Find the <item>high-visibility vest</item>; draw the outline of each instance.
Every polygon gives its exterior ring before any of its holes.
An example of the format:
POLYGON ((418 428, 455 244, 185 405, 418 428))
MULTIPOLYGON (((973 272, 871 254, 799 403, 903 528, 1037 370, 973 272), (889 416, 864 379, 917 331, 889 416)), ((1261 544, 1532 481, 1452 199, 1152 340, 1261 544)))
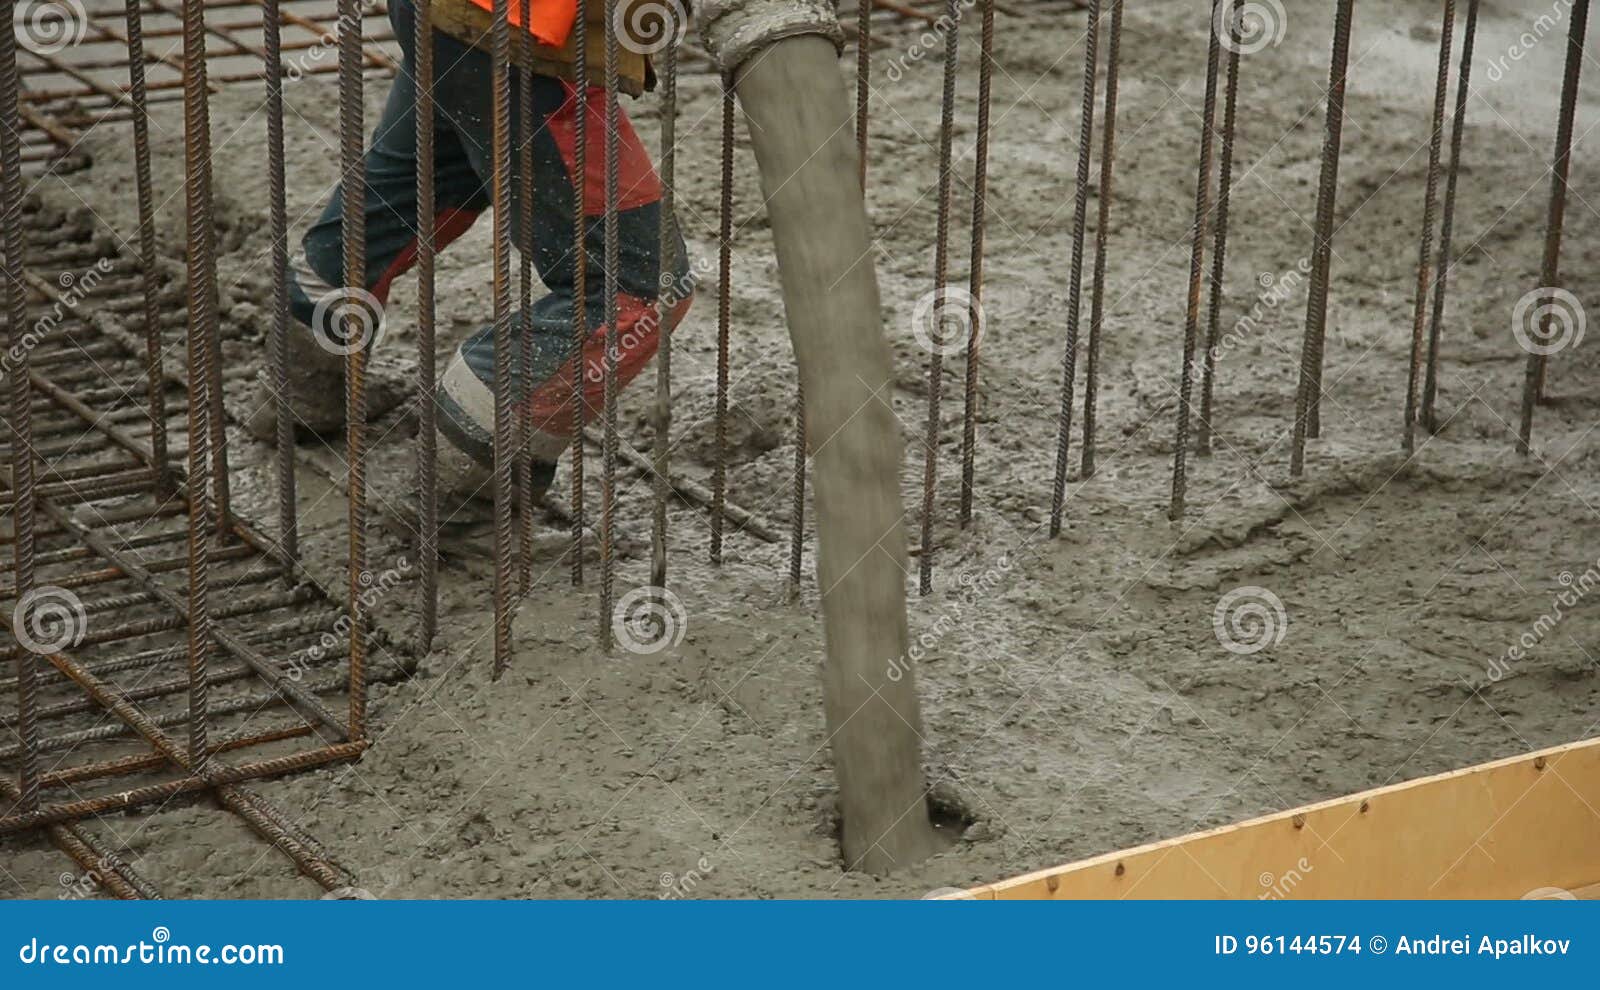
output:
MULTIPOLYGON (((526 0, 530 10, 528 29, 537 41, 543 44, 558 47, 565 45, 577 16, 578 0, 526 0)), ((521 26, 524 0, 506 0, 508 7, 508 19, 513 26, 521 26)), ((473 4, 483 10, 492 12, 495 0, 470 0, 473 4)))

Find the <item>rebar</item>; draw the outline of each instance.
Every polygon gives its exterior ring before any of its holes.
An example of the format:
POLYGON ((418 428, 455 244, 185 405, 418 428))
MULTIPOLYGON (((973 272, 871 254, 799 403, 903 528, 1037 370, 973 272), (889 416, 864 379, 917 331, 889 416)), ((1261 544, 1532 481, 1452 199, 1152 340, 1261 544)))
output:
POLYGON ((808 446, 804 387, 803 382, 797 382, 794 406, 794 445, 790 545, 788 579, 788 595, 791 602, 798 600, 801 592, 804 542, 806 475, 806 459, 808 446))
POLYGON ((1455 0, 1444 0, 1425 188, 1422 229, 1417 270, 1403 422, 1403 448, 1408 455, 1415 449, 1414 436, 1417 417, 1418 379, 1423 359, 1424 335, 1429 293, 1432 281, 1433 243, 1436 221, 1437 199, 1454 30, 1455 0))
POLYGON ((865 192, 868 162, 870 96, 871 88, 871 14, 874 4, 871 0, 858 0, 857 18, 856 91, 855 133, 858 158, 858 177, 861 187, 865 192))
POLYGON ((977 110, 968 291, 971 306, 964 366, 963 404, 962 474, 960 491, 959 524, 964 528, 971 522, 975 469, 976 426, 981 337, 984 323, 982 303, 984 278, 984 259, 987 211, 988 163, 994 39, 994 0, 983 0, 980 37, 978 106, 977 110))
POLYGON ((599 621, 603 650, 609 652, 613 644, 612 614, 614 597, 617 430, 617 369, 619 338, 619 217, 620 139, 618 0, 606 0, 605 34, 604 39, 605 138, 604 245, 604 282, 605 328, 603 398, 604 433, 601 523, 601 605, 599 621))
POLYGON ((1354 0, 1336 0, 1324 144, 1322 149, 1306 322, 1302 346, 1291 459, 1291 475, 1297 478, 1303 473, 1306 440, 1320 435, 1321 386, 1334 222, 1354 0))
MULTIPOLYGON (((660 171, 662 194, 659 213, 658 252, 660 269, 659 288, 653 307, 657 339, 656 392, 654 410, 655 445, 654 452, 652 555, 651 584, 658 588, 666 588, 668 564, 668 502, 670 495, 671 363, 672 349, 670 317, 664 297, 668 282, 665 273, 677 271, 672 265, 677 249, 675 194, 678 39, 682 26, 675 21, 678 11, 669 4, 665 7, 663 30, 666 42, 660 67, 662 153, 660 171)), ((675 286, 671 296, 675 301, 684 294, 684 287, 675 286)))
POLYGON ((1201 298, 1205 273, 1205 237, 1212 219, 1211 185, 1216 127, 1216 104, 1222 42, 1218 16, 1227 0, 1213 0, 1209 37, 1201 138, 1191 248, 1190 266, 1179 390, 1169 519, 1175 521, 1183 519, 1186 508, 1190 405, 1192 396, 1194 363, 1199 327, 1201 298))
POLYGON ((534 220, 533 187, 533 154, 534 74, 531 70, 533 55, 533 36, 527 28, 531 21, 531 0, 518 0, 521 29, 517 32, 518 48, 524 68, 513 73, 519 82, 516 120, 518 232, 519 285, 518 334, 521 390, 516 402, 516 454, 513 459, 519 540, 517 558, 518 586, 523 596, 531 589, 534 548, 533 505, 536 465, 531 453, 534 426, 532 395, 532 377, 535 354, 534 337, 531 331, 533 306, 532 286, 533 272, 532 231, 534 220))
POLYGON ((732 76, 722 76, 722 95, 719 227, 719 243, 716 396, 715 401, 710 554, 710 563, 721 564, 722 556, 726 490, 727 428, 729 368, 729 341, 731 329, 731 280, 732 258, 735 94, 732 76))
MULTIPOLYGON (((1560 286, 1560 261, 1575 117, 1590 0, 1576 0, 1572 7, 1555 148, 1540 287, 1536 291, 1545 298, 1560 286)), ((1530 347, 1526 364, 1517 452, 1525 456, 1531 452, 1531 432, 1535 405, 1542 398, 1549 348, 1553 301, 1537 308, 1530 318, 1541 322, 1537 335, 1530 326, 1527 331, 1538 346, 1530 347)))
POLYGON ((1081 114, 1074 203, 1075 207, 1068 288, 1067 327, 1064 351, 1049 532, 1052 537, 1058 536, 1062 526, 1078 354, 1079 311, 1083 265, 1083 245, 1087 219, 1088 184, 1092 150, 1098 66, 1100 0, 1089 0, 1084 39, 1084 60, 1081 114))
POLYGON ((166 486, 167 435, 161 335, 158 302, 154 213, 149 137, 149 121, 144 59, 142 17, 138 0, 127 0, 125 7, 129 79, 129 91, 133 105, 132 118, 135 183, 139 223, 138 243, 145 338, 147 403, 154 463, 151 472, 158 491, 166 486))
POLYGON ((1233 180, 1238 80, 1241 58, 1244 0, 1233 0, 1228 26, 1229 37, 1224 96, 1223 122, 1212 264, 1202 374, 1201 400, 1196 445, 1197 453, 1205 457, 1212 453, 1214 384, 1221 314, 1225 293, 1225 278, 1233 180))
MULTIPOLYGON (((0 29, 0 243, 5 247, 0 269, 4 271, 6 322, 8 353, 17 356, 10 366, 9 395, 11 406, 9 421, 11 468, 15 497, 13 515, 13 562, 19 607, 35 586, 34 464, 28 348, 24 343, 26 316, 26 292, 24 279, 20 137, 15 31, 0 29)), ((17 734, 20 740, 18 800, 21 811, 30 812, 38 806, 39 774, 35 654, 18 642, 14 650, 18 670, 17 701, 18 707, 17 734)), ((0 0, 0 20, 14 24, 15 0, 0 0)))
MULTIPOLYGON (((209 399, 213 384, 211 340, 216 331, 214 225, 210 192, 210 143, 206 81, 204 14, 203 0, 183 0, 185 77, 184 113, 188 302, 189 325, 187 339, 189 412, 187 490, 189 504, 188 589, 189 752, 197 764, 203 764, 207 751, 207 669, 213 644, 208 598, 212 513, 215 461, 208 457, 211 423, 218 410, 209 399)), ((57 518, 57 524, 69 529, 65 520, 57 518)))
POLYGON ((589 334, 587 278, 588 256, 587 182, 588 172, 588 121, 590 110, 587 52, 588 37, 587 4, 586 0, 573 26, 574 48, 574 149, 573 153, 574 241, 573 365, 572 374, 572 434, 570 440, 572 511, 571 581, 574 586, 582 585, 585 518, 584 462, 583 434, 587 416, 585 385, 587 374, 586 350, 589 334))
POLYGON ((1433 304, 1429 330, 1420 418, 1425 430, 1431 434, 1437 432, 1436 405, 1439 350, 1450 273, 1453 231, 1466 117, 1470 93, 1470 80, 1480 0, 1469 0, 1459 59, 1457 88, 1440 239, 1439 260, 1433 293, 1433 304))
POLYGON ((418 231, 417 254, 418 280, 418 330, 416 385, 418 416, 417 472, 419 508, 417 553, 420 570, 419 604, 420 616, 418 637, 421 653, 430 652, 437 633, 438 607, 438 510, 436 356, 436 239, 434 45, 432 22, 432 0, 415 0, 414 51, 416 110, 418 231))
POLYGON ((515 458, 512 389, 513 347, 510 299, 511 206, 510 195, 510 79, 511 69, 509 0, 493 0, 491 30, 492 96, 491 191, 493 218, 493 457, 494 503, 493 676, 497 681, 509 666, 511 645, 511 568, 515 458))
POLYGON ((1104 321, 1104 301, 1114 184, 1117 108, 1119 91, 1121 42, 1124 0, 1112 0, 1111 22, 1108 38, 1103 132, 1102 137, 1094 268, 1091 289, 1091 317, 1085 360, 1084 402, 1080 463, 1080 479, 1086 480, 1095 474, 1099 353, 1104 321))
POLYGON ((948 246, 953 180, 952 151, 960 17, 959 0, 946 0, 944 7, 944 60, 938 166, 938 181, 934 276, 934 304, 929 312, 932 325, 928 328, 931 344, 928 371, 928 401, 924 441, 923 486, 919 565, 919 594, 926 595, 932 591, 933 545, 933 520, 935 508, 943 366, 942 356, 945 308, 950 304, 948 278, 948 246))
POLYGON ((338 63, 343 269, 346 298, 341 313, 345 357, 348 548, 347 595, 350 629, 348 738, 358 740, 365 736, 366 701, 365 662, 367 569, 366 419, 367 407, 365 380, 368 349, 376 332, 362 333, 358 323, 363 315, 376 321, 378 314, 367 314, 356 304, 366 289, 366 239, 365 210, 367 195, 363 142, 361 0, 338 0, 339 32, 338 63))
POLYGON ((279 531, 283 552, 291 559, 299 559, 293 412, 289 366, 291 356, 289 337, 288 246, 284 153, 284 111, 281 54, 281 0, 264 0, 263 37, 267 59, 265 69, 267 98, 269 221, 272 244, 272 321, 269 333, 270 375, 276 403, 275 432, 277 466, 279 531))

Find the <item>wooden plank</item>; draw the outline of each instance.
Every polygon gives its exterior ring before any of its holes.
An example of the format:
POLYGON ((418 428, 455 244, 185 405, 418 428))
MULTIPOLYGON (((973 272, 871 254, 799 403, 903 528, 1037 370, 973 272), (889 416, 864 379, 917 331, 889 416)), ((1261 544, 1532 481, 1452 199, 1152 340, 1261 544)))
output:
POLYGON ((1593 896, 1587 889, 1600 883, 1600 739, 1592 739, 1387 787, 1046 870, 971 890, 976 899, 1319 899, 1492 898, 1593 896))

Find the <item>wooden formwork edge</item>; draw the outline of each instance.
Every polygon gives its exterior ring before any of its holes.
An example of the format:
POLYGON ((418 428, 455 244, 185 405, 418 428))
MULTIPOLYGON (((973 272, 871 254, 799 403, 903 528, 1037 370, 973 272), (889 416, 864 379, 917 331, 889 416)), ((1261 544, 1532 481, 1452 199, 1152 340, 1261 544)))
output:
POLYGON ((1469 767, 1105 855, 971 889, 966 896, 979 899, 1480 899, 1587 896, 1600 881, 1600 739, 1591 739, 1469 767))

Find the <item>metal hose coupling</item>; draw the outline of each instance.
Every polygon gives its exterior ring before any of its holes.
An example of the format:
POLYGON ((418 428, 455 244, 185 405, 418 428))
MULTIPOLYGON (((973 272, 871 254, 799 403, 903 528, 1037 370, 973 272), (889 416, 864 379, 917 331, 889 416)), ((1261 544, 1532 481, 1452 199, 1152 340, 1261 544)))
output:
POLYGON ((706 48, 722 72, 732 72, 759 51, 784 38, 810 34, 826 36, 842 53, 844 40, 832 0, 700 0, 696 5, 696 16, 706 48))

